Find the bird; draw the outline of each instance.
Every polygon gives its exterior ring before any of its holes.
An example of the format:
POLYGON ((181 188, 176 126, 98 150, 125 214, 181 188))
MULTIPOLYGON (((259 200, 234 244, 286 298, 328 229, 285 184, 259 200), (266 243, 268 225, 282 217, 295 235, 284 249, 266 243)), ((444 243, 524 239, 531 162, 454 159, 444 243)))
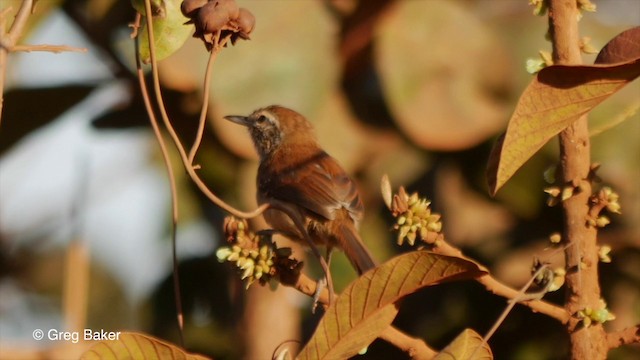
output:
POLYGON ((254 111, 249 116, 229 115, 224 118, 230 121, 245 126, 248 130, 259 157, 259 164, 257 176, 257 199, 259 204, 274 204, 278 206, 268 208, 263 215, 266 221, 272 229, 304 245, 310 246, 304 236, 289 216, 295 216, 303 226, 314 244, 326 246, 328 264, 333 247, 341 249, 360 275, 376 266, 376 262, 359 235, 358 226, 364 215, 364 209, 356 184, 335 159, 325 152, 317 141, 312 124, 302 115, 295 111, 279 105, 271 105, 254 111), (277 208, 285 207, 289 215, 277 208))

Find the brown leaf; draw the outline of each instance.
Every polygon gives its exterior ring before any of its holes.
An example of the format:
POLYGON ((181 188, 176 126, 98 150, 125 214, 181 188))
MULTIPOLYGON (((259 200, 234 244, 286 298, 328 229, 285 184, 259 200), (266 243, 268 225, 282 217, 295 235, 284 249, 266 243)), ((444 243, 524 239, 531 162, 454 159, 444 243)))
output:
POLYGON ((390 325, 397 313, 396 301, 424 287, 450 281, 477 277, 484 273, 478 266, 471 262, 458 258, 435 254, 425 251, 417 251, 398 256, 368 272, 350 284, 327 311, 318 326, 313 336, 299 355, 297 359, 342 359, 351 357, 366 347, 386 328, 390 325))
POLYGON ((487 176, 490 192, 494 195, 525 162, 551 138, 613 94, 640 75, 640 57, 628 62, 614 65, 574 66, 556 65, 542 69, 523 93, 510 120, 502 142, 498 141, 492 150, 487 169, 487 176))
POLYGON ((470 329, 466 329, 461 333, 455 339, 434 357, 434 360, 448 360, 452 359, 456 360, 475 359, 494 359, 490 347, 483 340, 482 336, 470 329))
POLYGON ((505 101, 493 93, 504 93, 512 76, 510 72, 511 64, 502 45, 486 23, 481 22, 471 9, 453 1, 399 1, 376 28, 376 65, 382 82, 385 99, 399 128, 412 142, 426 149, 451 151, 468 148, 481 142, 500 131, 504 126, 508 112, 505 101))
POLYGON ((638 26, 627 30, 621 33, 608 42, 599 53, 595 61, 596 64, 613 64, 622 62, 639 57, 640 57, 640 26, 638 26))
POLYGON ((117 340, 107 340, 98 342, 80 356, 82 360, 103 359, 172 359, 195 360, 205 360, 209 358, 200 355, 192 354, 186 352, 177 346, 145 334, 132 332, 121 332, 117 340))

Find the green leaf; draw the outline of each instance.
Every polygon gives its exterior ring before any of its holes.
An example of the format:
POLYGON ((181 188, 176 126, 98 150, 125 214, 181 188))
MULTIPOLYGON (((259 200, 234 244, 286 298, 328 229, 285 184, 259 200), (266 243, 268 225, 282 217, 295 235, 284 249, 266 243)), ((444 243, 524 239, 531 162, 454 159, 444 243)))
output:
POLYGON ((193 360, 207 360, 208 358, 200 355, 187 353, 177 346, 163 341, 145 334, 132 332, 120 332, 117 340, 106 340, 98 342, 81 355, 81 360, 106 359, 170 359, 193 360))
MULTIPOLYGON (((193 25, 186 25, 185 23, 188 19, 183 16, 180 9, 181 0, 168 0, 163 2, 163 7, 159 14, 152 16, 154 41, 156 54, 156 60, 159 61, 171 55, 181 47, 193 32, 193 25)), ((147 28, 147 18, 143 10, 139 31, 140 57, 144 63, 150 63, 150 59, 149 38, 147 28)))
POLYGON ((611 65, 577 66, 553 65, 541 70, 523 93, 509 122, 506 133, 494 146, 487 166, 487 176, 490 192, 494 195, 531 156, 552 138, 603 101, 640 75, 640 57, 624 63, 611 65))
POLYGON ((482 337, 474 331, 470 329, 466 329, 461 333, 455 339, 434 357, 434 360, 454 360, 477 359, 493 359, 493 356, 490 347, 484 342, 482 337))
POLYGON ((394 258, 382 265, 368 272, 350 284, 328 309, 318 326, 313 336, 299 354, 298 359, 344 359, 355 355, 378 337, 380 333, 390 325, 398 311, 395 302, 405 296, 415 292, 421 288, 449 281, 465 279, 477 277, 485 273, 476 264, 459 258, 440 255, 425 251, 415 251, 394 258))

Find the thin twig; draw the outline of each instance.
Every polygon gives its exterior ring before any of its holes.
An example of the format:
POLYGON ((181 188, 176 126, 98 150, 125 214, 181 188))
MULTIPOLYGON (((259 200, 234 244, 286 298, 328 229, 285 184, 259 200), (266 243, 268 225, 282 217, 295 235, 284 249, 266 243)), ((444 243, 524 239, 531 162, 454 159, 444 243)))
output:
MULTIPOLYGON (((171 234, 174 294, 181 347, 184 347, 184 318, 181 297, 178 262, 177 255, 177 226, 179 217, 177 188, 169 154, 152 107, 145 81, 140 56, 140 50, 139 37, 136 36, 134 40, 135 48, 137 73, 139 84, 146 109, 155 135, 161 150, 162 156, 169 179, 171 192, 172 222, 172 229, 171 234)), ((141 15, 137 13, 134 25, 136 32, 140 25, 141 15)), ((150 13, 150 5, 149 0, 145 0, 146 13, 150 13)), ((149 42, 150 52, 154 53, 154 43, 149 42)), ((151 24, 147 28, 152 31, 151 24)), ((147 16, 149 22, 152 20, 147 16)))
POLYGON ((213 65, 218 54, 223 47, 230 38, 230 35, 225 37, 220 43, 220 33, 218 32, 214 40, 215 45, 211 50, 205 74, 205 78, 203 86, 203 98, 202 105, 196 137, 190 150, 188 158, 189 162, 188 161, 189 166, 193 166, 195 157, 201 142, 206 121, 207 112, 209 101, 210 84, 213 65))
POLYGON ((9 11, 4 9, 0 14, 0 39, 2 39, 3 44, 0 48, 0 126, 2 122, 4 84, 6 75, 7 63, 9 49, 15 46, 19 38, 22 34, 30 13, 33 6, 33 0, 23 0, 20 6, 8 33, 5 33, 6 21, 6 16, 9 11))
MULTIPOLYGON (((236 209, 222 200, 212 192, 200 178, 196 172, 194 167, 190 164, 189 158, 181 141, 172 125, 167 113, 163 99, 159 81, 158 69, 154 45, 150 47, 151 68, 154 90, 159 109, 162 120, 176 147, 180 156, 185 169, 192 180, 203 194, 209 198, 216 205, 234 216, 245 219, 252 218, 259 215, 270 206, 265 204, 250 212, 244 212, 236 209)), ((150 44, 154 44, 153 26, 151 17, 147 17, 147 23, 148 39, 150 44)), ((145 7, 149 1, 145 0, 145 7)))
POLYGON ((640 343, 640 324, 611 333, 606 334, 607 343, 610 350, 619 347, 623 345, 640 343))
POLYGON ((4 9, 0 10, 0 126, 2 119, 4 85, 6 73, 8 53, 13 52, 24 52, 41 51, 57 53, 66 52, 87 52, 87 48, 81 48, 64 45, 49 45, 45 44, 39 45, 16 45, 24 30, 27 21, 33 9, 34 4, 33 0, 23 0, 8 33, 5 33, 6 21, 6 17, 13 8, 10 6, 4 9))
POLYGON ((11 46, 15 45, 22 34, 28 18, 30 16, 33 6, 33 0, 23 0, 7 35, 6 40, 11 46))
MULTIPOLYGON (((75 47, 66 45, 57 45, 39 44, 34 45, 15 45, 7 48, 11 52, 32 52, 36 51, 41 52, 50 52, 54 53, 71 52, 85 53, 89 50, 86 48, 75 47)), ((0 45, 4 48, 8 46, 5 41, 1 41, 0 45)))
MULTIPOLYGON (((549 316, 565 324, 569 321, 570 316, 564 308, 541 300, 526 300, 519 303, 528 307, 532 310, 549 316)), ((518 297, 518 291, 504 284, 493 277, 489 274, 487 274, 475 279, 489 291, 496 295, 504 297, 508 299, 514 299, 518 297)), ((458 257, 474 262, 474 260, 467 257, 457 248, 443 240, 439 240, 437 244, 433 249, 434 252, 447 255, 458 257)))
POLYGON ((491 329, 487 332, 483 339, 486 344, 491 337, 499 327, 516 304, 526 300, 540 299, 547 293, 549 288, 553 283, 552 278, 541 291, 531 294, 525 293, 531 286, 537 277, 542 274, 543 271, 549 271, 548 266, 544 265, 539 267, 529 280, 520 290, 517 297, 508 300, 508 305, 500 316, 495 322, 491 329))
POLYGON ((421 339, 412 337, 392 326, 388 326, 379 336, 379 338, 395 346, 407 354, 411 359, 418 360, 424 360, 431 359, 438 353, 431 348, 421 339))

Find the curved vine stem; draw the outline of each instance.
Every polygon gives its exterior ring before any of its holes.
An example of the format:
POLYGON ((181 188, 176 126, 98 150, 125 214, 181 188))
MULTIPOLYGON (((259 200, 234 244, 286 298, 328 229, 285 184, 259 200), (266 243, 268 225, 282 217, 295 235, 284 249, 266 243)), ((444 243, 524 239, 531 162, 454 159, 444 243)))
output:
MULTIPOLYGON (((259 215, 270 206, 266 203, 251 212, 243 212, 226 203, 212 192, 201 179, 198 175, 195 167, 191 164, 190 159, 180 139, 172 125, 167 113, 160 86, 157 61, 154 45, 150 47, 151 70, 154 90, 160 113, 162 120, 177 149, 186 171, 192 180, 203 194, 216 205, 234 216, 245 219, 252 218, 259 215)), ((150 44, 154 44, 153 26, 151 17, 147 17, 147 26, 148 36, 150 44)), ((151 13, 149 0, 145 0, 145 8, 147 13, 151 13)), ((220 49, 220 44, 216 44, 215 48, 220 49)))
POLYGON ((200 146, 206 122, 206 117, 208 108, 211 78, 213 64, 219 52, 230 39, 230 35, 225 37, 221 42, 219 38, 220 33, 217 33, 214 42, 216 45, 210 52, 210 53, 205 74, 205 78, 203 86, 203 100, 196 137, 190 150, 188 158, 189 162, 189 166, 194 166, 194 160, 199 147, 200 146))
MULTIPOLYGON (((184 320, 181 296, 177 252, 177 226, 179 217, 177 188, 175 178, 168 151, 156 118, 151 102, 149 98, 139 53, 140 47, 138 35, 134 37, 137 75, 139 81, 139 85, 143 95, 144 104, 149 117, 156 138, 162 153, 163 161, 168 174, 171 192, 172 222, 171 234, 172 250, 173 280, 178 327, 179 327, 180 344, 184 347, 184 320)), ((138 12, 135 21, 134 26, 136 34, 140 24, 141 16, 138 12)), ((146 13, 151 13, 149 0, 145 0, 146 13)), ((152 41, 150 43, 151 51, 155 51, 152 41)), ((149 23, 151 19, 146 17, 149 23)), ((149 25, 148 29, 152 30, 149 25)))

